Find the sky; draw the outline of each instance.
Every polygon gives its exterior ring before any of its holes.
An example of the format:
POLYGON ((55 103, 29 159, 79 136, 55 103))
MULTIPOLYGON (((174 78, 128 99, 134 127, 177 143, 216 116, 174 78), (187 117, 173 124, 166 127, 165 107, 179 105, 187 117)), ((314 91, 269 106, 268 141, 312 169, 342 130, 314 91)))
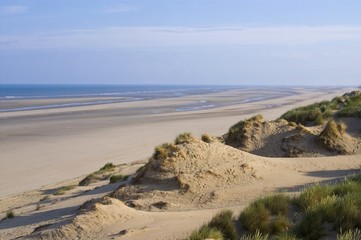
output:
POLYGON ((177 84, 218 85, 361 85, 361 0, 355 0, 101 0, 0 0, 0 83, 73 84, 177 84))

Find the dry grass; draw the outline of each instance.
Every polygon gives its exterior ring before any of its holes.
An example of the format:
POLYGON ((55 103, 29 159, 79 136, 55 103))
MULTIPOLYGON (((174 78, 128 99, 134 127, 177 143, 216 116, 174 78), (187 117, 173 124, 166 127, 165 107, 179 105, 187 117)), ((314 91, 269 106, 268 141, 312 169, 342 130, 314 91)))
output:
POLYGON ((320 133, 319 138, 325 146, 326 147, 331 150, 336 150, 337 141, 342 139, 343 136, 346 131, 346 125, 342 122, 337 123, 336 121, 332 120, 326 124, 326 125, 322 132, 320 133))

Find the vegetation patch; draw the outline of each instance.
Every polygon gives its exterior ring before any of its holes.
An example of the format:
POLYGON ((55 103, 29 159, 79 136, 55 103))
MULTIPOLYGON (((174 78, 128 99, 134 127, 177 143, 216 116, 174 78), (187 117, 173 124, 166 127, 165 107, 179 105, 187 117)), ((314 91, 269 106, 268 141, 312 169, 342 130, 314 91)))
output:
MULTIPOLYGON (((322 238, 327 239, 331 238, 334 239, 336 234, 338 240, 348 240, 361 239, 361 173, 348 178, 342 182, 335 185, 314 185, 304 190, 299 196, 292 198, 284 194, 278 194, 267 197, 261 198, 250 204, 240 215, 238 219, 243 231, 243 235, 240 240, 258 240, 262 239, 283 240, 306 239, 314 240, 322 238)), ((231 212, 221 212, 199 230, 194 232, 191 236, 203 236, 201 231, 212 230, 222 234, 223 239, 234 239, 232 236, 236 237, 236 234, 231 212), (228 236, 226 233, 232 233, 228 236)), ((199 237, 190 239, 207 239, 199 237)))
POLYGON ((361 91, 355 91, 346 94, 341 97, 336 97, 330 101, 324 101, 301 107, 296 108, 289 111, 282 115, 281 118, 286 120, 290 122, 294 122, 298 124, 308 125, 309 124, 321 124, 329 120, 334 116, 339 117, 356 117, 361 118, 361 91))
POLYGON ((6 215, 4 219, 10 219, 15 217, 15 215, 13 211, 10 211, 6 212, 6 215))
POLYGON ((64 186, 57 189, 53 194, 54 195, 61 195, 65 194, 65 192, 69 191, 75 188, 77 186, 75 185, 71 185, 67 186, 64 186))
POLYGON ((345 94, 343 97, 342 101, 343 105, 343 108, 339 111, 336 114, 337 117, 356 117, 361 118, 361 91, 354 91, 349 94, 345 94))
POLYGON ((116 166, 112 163, 106 163, 102 168, 101 167, 99 171, 108 171, 113 170, 116 166))
POLYGON ((152 158, 155 159, 159 160, 163 159, 163 160, 168 158, 169 157, 173 156, 174 154, 180 151, 180 148, 174 144, 170 143, 167 143, 160 145, 155 148, 152 158))
POLYGON ((334 120, 330 120, 326 125, 324 129, 320 134, 319 137, 322 142, 324 146, 331 150, 338 150, 342 152, 344 152, 344 151, 338 143, 340 141, 342 141, 343 135, 344 135, 346 130, 346 126, 344 123, 340 122, 335 122, 334 120))
POLYGON ((214 141, 213 137, 206 133, 202 135, 201 138, 202 141, 208 143, 210 143, 214 141))
POLYGON ((92 173, 88 175, 82 180, 79 182, 79 186, 87 186, 90 184, 95 182, 104 180, 109 179, 109 177, 113 174, 115 169, 116 169, 116 165, 115 165, 112 163, 107 163, 97 171, 92 173))
POLYGON ((119 174, 118 175, 114 175, 110 176, 109 181, 110 179, 110 183, 115 183, 119 181, 123 181, 127 180, 128 176, 119 174))
POLYGON ((240 121, 232 126, 229 130, 226 139, 226 144, 229 145, 235 142, 239 142, 242 141, 242 137, 246 132, 247 130, 255 126, 260 124, 263 120, 263 116, 260 114, 259 114, 243 121, 240 121))
POLYGON ((219 240, 223 240, 224 238, 222 233, 218 230, 207 226, 203 226, 198 230, 193 232, 188 239, 189 240, 201 240, 208 239, 219 240))
POLYGON ((176 137, 175 142, 176 145, 187 143, 190 143, 194 141, 194 138, 191 133, 187 132, 180 134, 176 137))
POLYGON ((279 194, 263 198, 262 198, 254 202, 241 213, 239 220, 243 228, 247 231, 254 234, 258 231, 265 234, 272 233, 276 234, 287 231, 291 223, 288 217, 288 212, 290 207, 291 199, 287 196, 282 194, 279 194))
POLYGON ((302 124, 305 125, 311 123, 321 124, 328 119, 333 115, 333 111, 337 109, 337 103, 333 101, 325 101, 317 103, 316 103, 306 106, 296 108, 291 110, 287 112, 281 116, 281 119, 284 119, 290 122, 294 122, 298 124, 302 124))
POLYGON ((187 239, 191 240, 212 239, 224 239, 235 240, 237 237, 235 227, 233 223, 233 215, 231 211, 229 210, 223 210, 214 216, 209 223, 203 226, 198 230, 193 232, 189 238, 187 239))

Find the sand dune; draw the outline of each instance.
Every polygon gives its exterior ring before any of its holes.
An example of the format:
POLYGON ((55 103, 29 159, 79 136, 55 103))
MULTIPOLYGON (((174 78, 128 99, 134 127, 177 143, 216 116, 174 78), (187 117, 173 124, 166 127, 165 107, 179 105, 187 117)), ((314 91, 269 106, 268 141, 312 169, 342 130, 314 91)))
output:
MULTIPOLYGON (((1 220, 0 225, 0 239, 8 239, 23 237, 30 239, 184 239, 191 232, 210 219, 215 212, 225 208, 238 212, 257 197, 276 191, 284 191, 290 194, 296 194, 307 185, 320 182, 327 183, 340 180, 359 171, 361 164, 361 154, 357 151, 352 155, 332 156, 326 157, 272 158, 255 155, 225 144, 215 137, 200 139, 196 136, 207 131, 216 136, 224 134, 230 126, 239 120, 239 110, 232 107, 196 113, 185 113, 174 115, 165 115, 161 118, 152 116, 145 116, 141 121, 153 120, 143 126, 133 125, 126 125, 128 131, 114 126, 109 129, 85 134, 86 126, 80 127, 75 137, 65 138, 76 147, 75 141, 86 136, 90 139, 100 133, 107 134, 108 140, 102 143, 95 141, 88 153, 63 160, 61 166, 69 171, 56 177, 64 176, 68 178, 77 173, 91 173, 105 162, 114 161, 119 164, 122 154, 134 160, 153 154, 148 163, 125 164, 118 167, 117 172, 132 176, 126 181, 110 184, 106 180, 99 181, 86 186, 76 186, 85 176, 42 187, 40 189, 0 199, 0 206, 4 217, 7 210, 15 211, 16 218, 1 220), (171 128, 183 133, 184 128, 189 131, 196 130, 194 136, 186 134, 178 137, 175 141, 152 150, 155 145, 174 139, 175 135, 171 128), (128 140, 124 147, 115 136, 125 133, 128 140), (62 195, 55 194, 62 186, 74 186, 62 195), (96 149, 111 144, 101 151, 113 149, 108 155, 96 151, 96 149), (148 134, 155 134, 149 142, 143 137, 148 134), (91 159, 87 157, 89 153, 98 154, 91 159), (79 162, 75 163, 71 160, 81 156, 79 162), (102 162, 95 163, 100 157, 105 157, 102 162), (152 142, 151 150, 146 146, 152 142), (85 159, 91 163, 84 164, 85 159)), ((271 155, 277 151, 265 146, 265 139, 270 138, 279 130, 280 135, 296 130, 294 126, 290 126, 281 120, 269 123, 260 122, 258 132, 264 133, 255 139, 255 146, 261 146, 265 156, 271 155)), ((247 105, 247 109, 253 114, 253 109, 260 110, 269 119, 275 119, 274 113, 295 106, 298 96, 277 99, 280 108, 270 110, 263 107, 271 103, 260 102, 247 105)), ((359 140, 359 119, 349 121, 348 136, 359 140)), ((42 184, 44 175, 40 174, 38 178, 28 177, 36 182, 25 187, 42 184)), ((18 125, 22 130, 26 127, 20 120, 8 125, 8 130, 18 125)), ((336 91, 325 95, 317 96, 321 99, 340 93, 336 91)), ((11 156, 10 151, 10 144, 6 144, 7 157, 11 156)), ((27 172, 38 173, 43 165, 27 172)), ((303 92, 303 96, 312 97, 314 93, 303 92)), ((59 139, 48 137, 53 143, 59 143, 59 139)), ((21 180, 15 179, 11 185, 20 184, 21 180)), ((47 154, 53 154, 50 143, 47 154)), ((58 136, 67 137, 58 129, 58 136)), ((57 122, 44 122, 54 126, 57 122)), ((37 139, 32 134, 31 138, 37 143, 37 139)), ((276 145, 280 140, 271 139, 276 145)), ((9 139, 16 140, 13 134, 9 139)), ((50 166, 43 168, 52 171, 50 166)), ((302 103, 310 103, 310 99, 302 103)), ((242 118, 251 116, 245 114, 242 118)), ((51 181, 48 176, 45 180, 51 181)))

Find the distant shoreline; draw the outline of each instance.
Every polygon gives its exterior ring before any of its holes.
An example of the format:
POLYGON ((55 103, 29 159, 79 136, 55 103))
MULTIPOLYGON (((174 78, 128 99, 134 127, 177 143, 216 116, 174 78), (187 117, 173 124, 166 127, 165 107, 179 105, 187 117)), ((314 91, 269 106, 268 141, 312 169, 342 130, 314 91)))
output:
MULTIPOLYGON (((235 102, 224 101, 212 102, 202 99, 188 104, 176 106, 168 112, 175 112, 194 111, 221 107, 276 98, 282 95, 287 96, 294 95, 299 87, 261 87, 239 86, 187 86, 147 85, 119 85, 115 86, 105 85, 2 85, 0 92, 0 113, 41 110, 87 106, 143 101, 158 99, 177 98, 188 96, 200 96, 208 94, 225 92, 230 91, 238 91, 245 94, 252 90, 253 95, 248 95, 248 97, 235 102), (266 92, 277 92, 277 95, 270 95, 266 92)), ((155 109, 152 113, 163 113, 167 112, 155 109)), ((332 90, 336 87, 324 87, 324 89, 332 90)), ((306 87, 306 89, 319 89, 316 87, 306 87)))

